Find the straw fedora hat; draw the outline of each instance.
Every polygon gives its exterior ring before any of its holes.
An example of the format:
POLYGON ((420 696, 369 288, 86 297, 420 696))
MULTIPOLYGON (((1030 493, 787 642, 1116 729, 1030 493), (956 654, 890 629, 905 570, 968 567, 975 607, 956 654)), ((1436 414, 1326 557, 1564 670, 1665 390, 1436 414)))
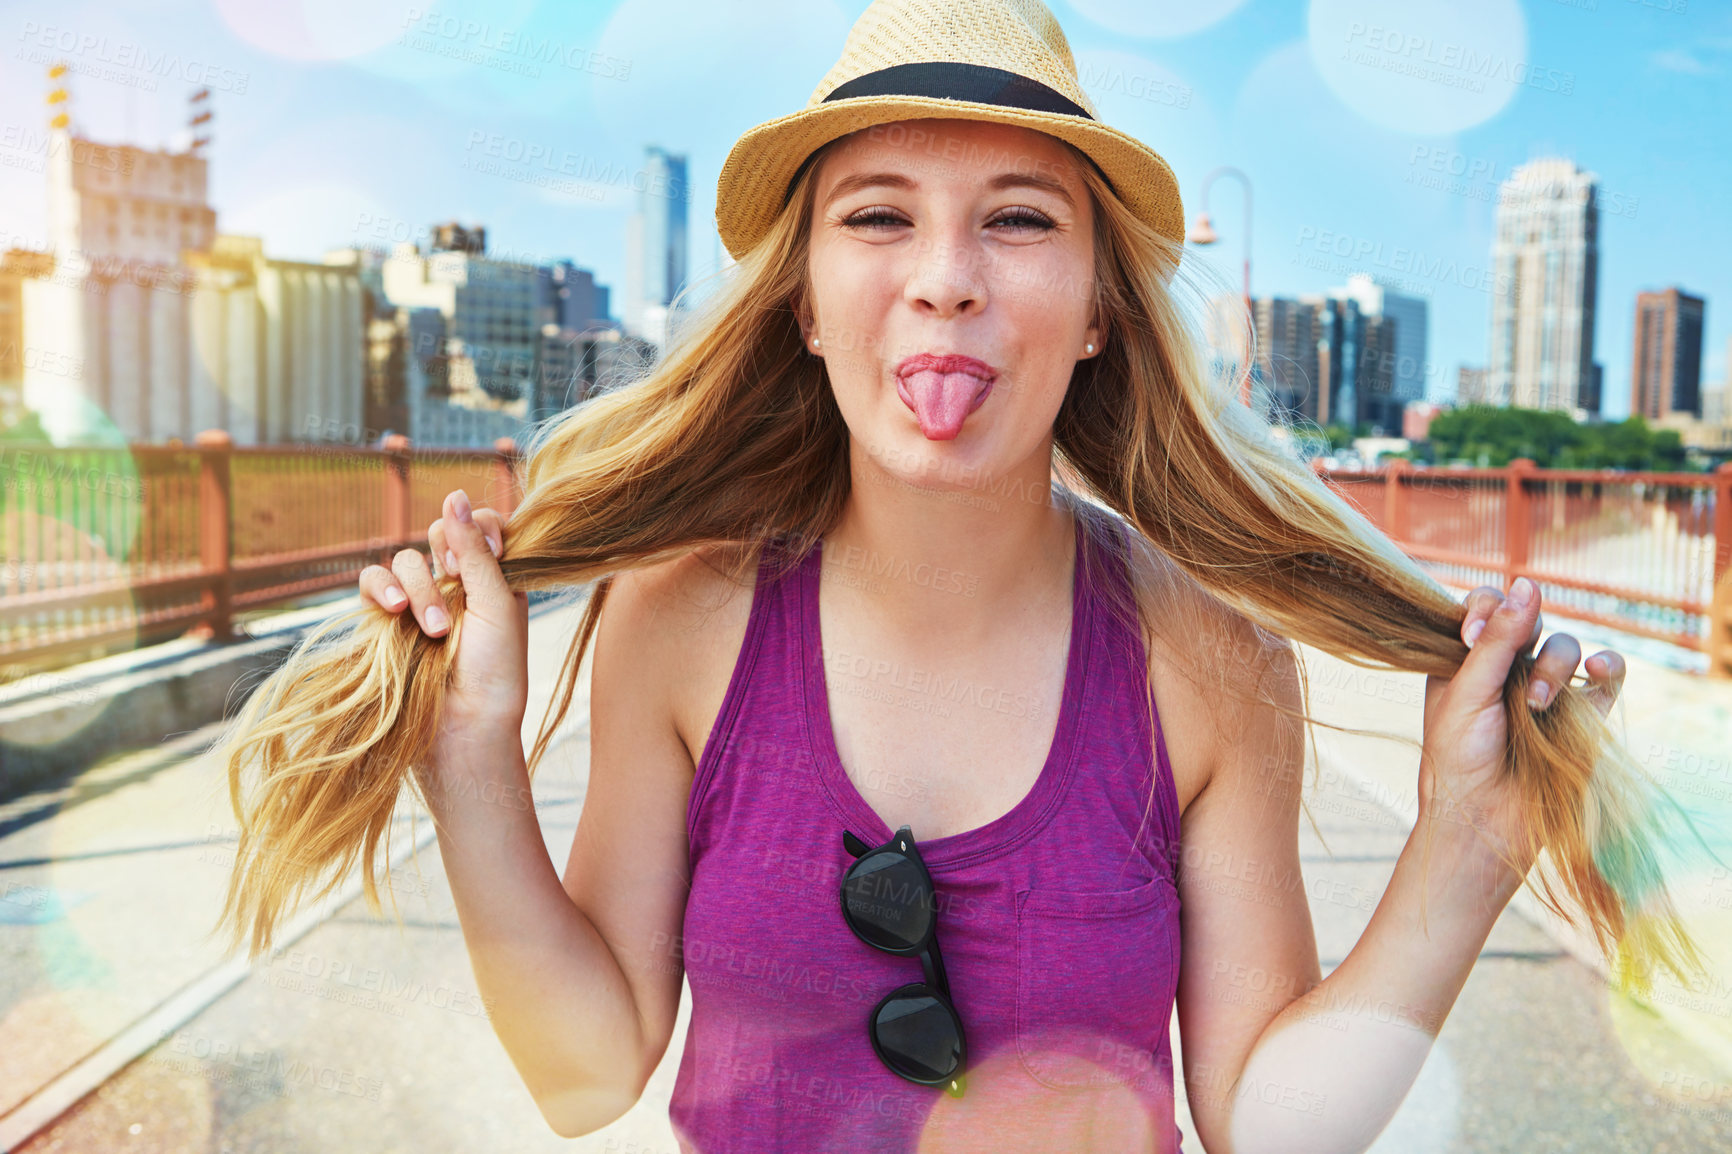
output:
POLYGON ((872 125, 899 120, 944 117, 976 119, 1025 126, 1068 141, 1090 157, 1100 168, 1117 195, 1135 215, 1174 242, 1184 243, 1184 215, 1177 181, 1163 157, 1130 135, 1100 122, 1092 102, 1080 85, 1069 45, 1053 14, 1040 0, 875 0, 853 26, 839 60, 823 78, 802 110, 755 126, 738 138, 725 161, 718 182, 716 217, 720 239, 736 260, 762 237, 786 202, 793 177, 816 149, 836 138, 872 125))

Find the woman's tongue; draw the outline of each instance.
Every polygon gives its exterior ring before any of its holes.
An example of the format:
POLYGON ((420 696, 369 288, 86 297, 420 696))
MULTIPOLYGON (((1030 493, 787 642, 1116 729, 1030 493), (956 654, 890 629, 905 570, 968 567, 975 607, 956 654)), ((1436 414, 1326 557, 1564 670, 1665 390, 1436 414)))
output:
POLYGON ((991 388, 991 382, 965 372, 942 373, 934 370, 923 370, 897 377, 898 395, 916 416, 923 433, 929 440, 949 440, 957 436, 966 417, 984 401, 991 388))

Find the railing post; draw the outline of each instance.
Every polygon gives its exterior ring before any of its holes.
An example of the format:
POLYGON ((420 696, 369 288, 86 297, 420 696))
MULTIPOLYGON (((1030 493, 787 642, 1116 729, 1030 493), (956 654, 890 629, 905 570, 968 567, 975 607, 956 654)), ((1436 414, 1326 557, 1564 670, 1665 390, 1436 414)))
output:
POLYGON ((1709 676, 1717 678, 1732 678, 1732 462, 1720 464, 1713 475, 1715 510, 1714 584, 1710 610, 1710 631, 1707 649, 1709 660, 1709 676))
POLYGON ((411 535, 410 482, 411 448, 410 438, 402 434, 390 434, 383 441, 383 532, 386 543, 377 562, 390 569, 393 556, 411 535))
POLYGON ((508 520, 522 498, 518 488, 515 467, 520 454, 514 439, 509 437, 500 437, 494 441, 494 450, 496 455, 494 467, 494 482, 497 487, 503 507, 500 511, 508 520))
POLYGON ((232 438, 226 430, 210 429, 199 432, 194 439, 200 458, 199 527, 200 561, 206 583, 202 602, 206 611, 205 626, 199 633, 219 642, 232 640, 232 599, 231 536, 232 514, 231 466, 232 438))
POLYGON ((1408 519, 1409 505, 1407 489, 1401 480, 1411 471, 1412 463, 1404 458, 1392 458, 1388 463, 1385 473, 1385 516, 1386 536, 1398 543, 1406 543, 1410 537, 1408 519))
POLYGON ((1516 458, 1506 467, 1506 499, 1504 549, 1504 585, 1506 590, 1528 565, 1531 534, 1530 498, 1523 481, 1537 472, 1535 462, 1528 458, 1516 458))

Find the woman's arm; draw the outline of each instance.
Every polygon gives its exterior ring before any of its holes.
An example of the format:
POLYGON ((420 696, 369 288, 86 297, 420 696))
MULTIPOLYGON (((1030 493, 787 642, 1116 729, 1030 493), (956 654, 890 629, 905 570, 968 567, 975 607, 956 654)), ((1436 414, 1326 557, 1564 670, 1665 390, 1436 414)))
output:
MULTIPOLYGON (((672 1037, 683 969, 659 944, 677 939, 688 893, 685 815, 693 765, 673 723, 668 686, 683 657, 667 616, 656 612, 657 572, 625 573, 614 581, 594 634, 589 784, 563 883, 553 864, 531 798, 517 711, 508 724, 464 728, 438 741, 428 797, 436 821, 442 857, 478 987, 496 1033, 550 1127, 565 1138, 587 1134, 620 1117, 637 1101, 672 1037)), ((505 594, 497 566, 468 563, 489 551, 473 525, 446 526, 445 537, 461 559, 469 600, 505 594)))
MULTIPOLYGON (((1384 895, 1356 946, 1328 978, 1320 981, 1296 850, 1301 753, 1292 741, 1293 725, 1266 707, 1237 744, 1222 751, 1209 784, 1185 816, 1184 947, 1179 1007, 1188 1094, 1200 1136, 1211 1154, 1357 1154, 1367 1148, 1392 1118, 1416 1077, 1495 922, 1524 876, 1498 858, 1515 827, 1510 797, 1500 782, 1503 744, 1502 684, 1516 652, 1528 649, 1539 632, 1537 597, 1525 607, 1503 602, 1495 588, 1472 593, 1464 633, 1476 620, 1486 622, 1477 646, 1454 680, 1428 683, 1420 817, 1402 852, 1384 895)), ((1581 651, 1572 638, 1557 634, 1542 650, 1536 675, 1558 686, 1571 676, 1581 651)), ((1622 676, 1622 660, 1608 651, 1589 670, 1601 708, 1608 708, 1622 676)), ((1287 650, 1270 661, 1275 699, 1297 707, 1296 657, 1287 650)))

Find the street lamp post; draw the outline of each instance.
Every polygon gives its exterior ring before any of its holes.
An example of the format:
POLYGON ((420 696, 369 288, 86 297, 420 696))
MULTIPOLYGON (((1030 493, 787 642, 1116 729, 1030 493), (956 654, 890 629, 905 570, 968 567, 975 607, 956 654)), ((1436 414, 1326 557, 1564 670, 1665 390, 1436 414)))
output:
MULTIPOLYGON (((1216 178, 1223 175, 1235 176, 1243 185, 1245 222, 1243 276, 1243 297, 1248 319, 1254 332, 1255 321, 1252 306, 1250 274, 1252 203, 1251 183, 1247 175, 1235 167, 1223 166, 1212 170, 1204 179, 1201 200, 1202 208, 1187 235, 1187 241, 1200 246, 1216 243, 1219 238, 1213 227, 1207 210, 1209 193, 1216 178)), ((1247 348, 1242 381, 1242 400, 1248 407, 1251 403, 1250 374, 1250 356, 1247 348)))

